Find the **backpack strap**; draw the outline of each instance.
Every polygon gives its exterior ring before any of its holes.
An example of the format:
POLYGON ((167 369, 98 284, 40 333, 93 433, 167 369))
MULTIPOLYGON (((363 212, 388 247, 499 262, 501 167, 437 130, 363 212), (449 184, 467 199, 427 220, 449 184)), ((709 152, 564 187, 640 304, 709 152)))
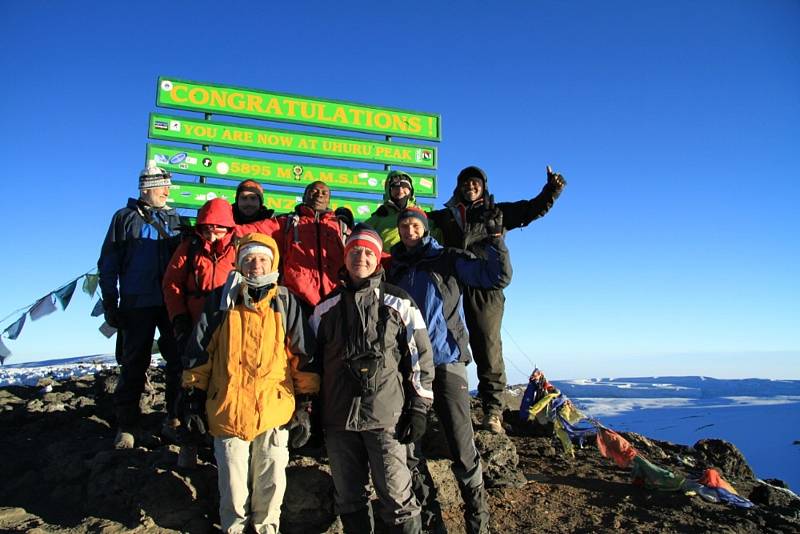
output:
POLYGON ((287 224, 284 231, 284 234, 287 235, 291 232, 293 232, 293 243, 300 243, 298 225, 299 227, 299 216, 296 212, 292 214, 287 217, 287 224))
POLYGON ((154 227, 161 238, 165 240, 169 240, 172 236, 167 232, 163 225, 158 219, 157 217, 153 216, 152 211, 143 209, 142 207, 137 205, 137 211, 146 223, 154 227))
POLYGON ((288 288, 279 285, 274 300, 276 307, 276 312, 280 314, 282 322, 284 333, 286 333, 287 325, 287 319, 286 310, 289 305, 289 298, 288 288))

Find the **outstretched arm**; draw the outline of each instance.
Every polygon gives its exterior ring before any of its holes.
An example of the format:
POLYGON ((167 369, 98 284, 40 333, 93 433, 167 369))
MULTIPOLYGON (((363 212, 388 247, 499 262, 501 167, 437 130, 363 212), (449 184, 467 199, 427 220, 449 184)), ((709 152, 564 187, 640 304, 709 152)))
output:
POLYGON ((547 166, 547 182, 539 194, 532 199, 513 202, 505 202, 497 204, 503 212, 505 229, 509 230, 526 226, 536 219, 545 215, 551 208, 565 187, 567 182, 562 175, 553 171, 550 166, 547 166))

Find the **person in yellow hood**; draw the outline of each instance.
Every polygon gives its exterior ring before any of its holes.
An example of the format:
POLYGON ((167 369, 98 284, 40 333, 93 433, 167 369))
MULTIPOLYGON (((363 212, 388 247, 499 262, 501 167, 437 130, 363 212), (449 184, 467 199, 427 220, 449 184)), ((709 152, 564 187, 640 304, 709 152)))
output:
POLYGON ((239 533, 250 526, 257 532, 275 532, 279 530, 280 508, 286 486, 285 470, 289 459, 288 444, 297 447, 304 445, 310 433, 309 396, 319 391, 320 380, 308 355, 313 353, 314 339, 296 297, 278 284, 279 249, 271 237, 256 233, 243 236, 237 249, 237 269, 231 272, 225 286, 211 293, 183 356, 184 367, 181 412, 186 431, 198 435, 207 431, 214 437, 214 453, 217 460, 221 526, 224 532, 239 533))

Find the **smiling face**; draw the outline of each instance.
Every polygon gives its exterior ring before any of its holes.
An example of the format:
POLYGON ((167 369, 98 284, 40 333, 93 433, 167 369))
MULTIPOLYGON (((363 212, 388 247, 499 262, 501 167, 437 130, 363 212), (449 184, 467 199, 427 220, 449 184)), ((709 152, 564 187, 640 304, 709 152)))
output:
POLYGON ((402 183, 393 184, 390 188, 390 198, 394 201, 400 201, 410 196, 411 190, 408 186, 402 183))
POLYGON ((324 211, 328 209, 330 202, 330 188, 325 184, 321 182, 316 182, 311 185, 306 194, 305 203, 310 207, 316 211, 324 211))
POLYGON ((243 191, 238 194, 237 201, 236 200, 239 211, 246 216, 251 216, 256 214, 261 205, 261 201, 259 197, 255 192, 249 191, 243 191))
POLYGON ((463 198, 468 202, 473 202, 482 197, 484 190, 483 181, 476 177, 471 177, 464 180, 463 181, 460 186, 460 192, 463 198))
POLYGON ((242 272, 246 277, 251 278, 268 274, 272 271, 272 261, 269 255, 262 253, 248 253, 243 259, 241 265, 242 272))
POLYGON ((412 249, 417 246, 425 235, 425 227, 421 221, 415 217, 408 217, 401 220, 398 225, 398 231, 402 242, 407 249, 412 249))
POLYGON ((165 207, 169 196, 170 186, 162 186, 153 188, 141 190, 140 195, 140 199, 150 206, 157 208, 161 208, 165 207))
POLYGON ((351 247, 348 251, 345 257, 345 265, 349 275, 354 282, 359 282, 369 277, 374 273, 378 263, 378 258, 372 250, 366 247, 357 245, 351 247))

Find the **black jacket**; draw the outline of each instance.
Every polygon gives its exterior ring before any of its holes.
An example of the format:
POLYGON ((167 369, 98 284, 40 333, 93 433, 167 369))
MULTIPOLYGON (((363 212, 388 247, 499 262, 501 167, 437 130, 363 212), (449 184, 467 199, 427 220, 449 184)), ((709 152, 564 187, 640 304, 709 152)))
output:
POLYGON ((431 345, 422 315, 411 297, 403 290, 382 281, 383 271, 379 269, 361 288, 353 288, 345 272, 341 285, 317 305, 310 321, 317 340, 317 360, 322 366, 321 406, 323 425, 330 429, 359 431, 394 428, 403 410, 428 411, 433 399, 432 385, 434 374, 431 345), (364 395, 345 360, 366 351, 382 352, 383 360, 378 368, 376 393, 364 395), (382 344, 378 335, 382 328, 384 333, 382 344))
MULTIPOLYGON (((440 234, 440 242, 445 246, 466 249, 481 257, 487 257, 483 243, 488 236, 483 220, 486 200, 489 196, 488 179, 483 171, 477 167, 467 167, 462 173, 468 169, 484 178, 484 196, 468 206, 464 200, 457 184, 450 200, 445 203, 445 207, 427 214, 435 227, 434 235, 440 234)), ((545 215, 550 209, 561 192, 559 188, 546 184, 540 193, 532 199, 513 202, 499 202, 495 205, 503 212, 503 226, 506 231, 526 226, 536 219, 545 215)))

